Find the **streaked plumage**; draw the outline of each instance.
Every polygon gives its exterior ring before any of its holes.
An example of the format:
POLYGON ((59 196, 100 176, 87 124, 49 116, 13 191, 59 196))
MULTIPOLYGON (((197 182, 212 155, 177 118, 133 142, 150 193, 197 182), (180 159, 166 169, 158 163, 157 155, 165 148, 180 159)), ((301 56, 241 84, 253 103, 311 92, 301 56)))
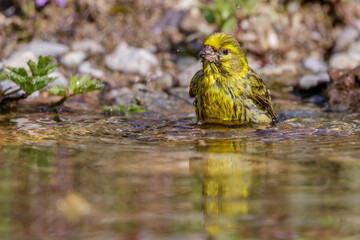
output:
POLYGON ((191 80, 189 93, 191 97, 195 97, 194 105, 196 109, 197 120, 202 122, 217 123, 241 124, 254 123, 271 123, 276 121, 276 117, 273 110, 269 93, 262 79, 249 67, 245 55, 236 39, 230 35, 223 33, 214 33, 204 42, 204 49, 198 54, 202 58, 203 68, 196 73, 191 80))

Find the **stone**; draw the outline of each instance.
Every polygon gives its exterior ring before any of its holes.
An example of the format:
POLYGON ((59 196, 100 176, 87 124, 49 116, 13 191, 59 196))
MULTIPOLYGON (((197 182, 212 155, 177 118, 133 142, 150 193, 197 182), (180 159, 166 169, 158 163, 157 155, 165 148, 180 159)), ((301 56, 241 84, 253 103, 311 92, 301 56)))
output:
POLYGON ((284 64, 275 66, 271 66, 261 69, 260 74, 269 75, 281 75, 285 73, 285 72, 291 74, 296 74, 297 72, 297 66, 294 64, 290 63, 286 63, 284 64))
POLYGON ((303 60, 302 64, 304 68, 312 71, 316 73, 321 72, 326 72, 328 68, 325 62, 321 60, 309 57, 303 60))
POLYGON ((99 78, 103 78, 105 77, 105 73, 104 72, 100 70, 95 68, 90 62, 87 61, 80 64, 78 70, 80 74, 86 74, 90 73, 93 77, 99 78))
MULTIPOLYGON (((353 42, 354 42, 359 35, 360 35, 358 31, 354 26, 348 25, 349 26, 345 27, 339 35, 336 41, 334 49, 336 52, 341 51, 347 50, 348 46, 353 42)), ((358 26, 360 26, 360 20, 358 20, 357 23, 358 26)))
MULTIPOLYGON (((5 93, 9 93, 13 91, 14 91, 19 88, 17 84, 16 84, 12 81, 8 79, 4 79, 6 80, 0 81, 0 89, 1 91, 5 91, 5 93)), ((10 95, 13 97, 20 96, 26 93, 22 90, 20 90, 20 91, 10 95)))
POLYGON ((167 73, 159 72, 154 80, 154 88, 157 89, 161 90, 166 89, 170 89, 173 85, 173 79, 171 75, 167 73))
POLYGON ((122 42, 116 49, 113 53, 110 54, 105 57, 105 65, 110 69, 114 71, 120 71, 126 73, 132 73, 139 74, 144 76, 150 72, 150 71, 159 66, 159 63, 155 55, 149 51, 145 49, 137 48, 128 46, 125 42, 122 42))
POLYGON ((311 74, 305 75, 300 79, 298 84, 299 88, 303 90, 307 90, 311 88, 315 87, 323 83, 326 83, 330 81, 330 77, 329 77, 328 73, 324 72, 317 74, 311 74))
POLYGON ((56 57, 61 55, 69 51, 69 47, 65 45, 54 42, 50 42, 39 40, 33 40, 33 41, 23 47, 21 50, 25 51, 26 50, 30 51, 35 54, 36 57, 43 56, 51 56, 56 57))
POLYGON ((68 82, 68 81, 64 75, 58 71, 54 71, 56 72, 53 72, 48 75, 49 77, 53 77, 56 78, 53 82, 46 86, 48 87, 45 88, 50 88, 56 85, 59 85, 65 88, 67 88, 69 83, 68 82))
POLYGON ((192 32, 201 33, 201 35, 209 35, 215 31, 216 31, 216 26, 214 25, 210 25, 205 19, 199 8, 195 7, 187 11, 186 15, 183 19, 180 26, 183 31, 186 32, 192 32))
POLYGON ((30 71, 30 70, 27 64, 28 61, 31 60, 35 62, 37 62, 37 58, 35 54, 32 52, 28 50, 21 50, 13 53, 5 62, 5 66, 7 67, 12 66, 10 67, 20 68, 24 68, 28 71, 30 71))
POLYGON ((94 40, 89 39, 85 39, 83 40, 74 42, 72 45, 72 49, 75 51, 79 51, 88 52, 91 54, 96 54, 103 53, 105 52, 105 48, 99 43, 94 40))
POLYGON ((352 58, 353 59, 358 62, 360 62, 360 41, 356 41, 358 42, 353 42, 350 46, 348 52, 349 54, 352 58))
POLYGON ((198 61, 198 62, 194 64, 182 69, 178 75, 177 78, 178 76, 179 85, 183 87, 189 87, 191 80, 195 73, 201 69, 202 67, 201 61, 198 61))
POLYGON ((353 57, 353 56, 348 53, 335 53, 330 59, 330 67, 334 68, 343 69, 348 69, 355 68, 358 64, 359 66, 359 61, 356 61, 353 57))
POLYGON ((67 52, 61 59, 61 63, 68 67, 72 67, 77 66, 83 62, 87 57, 87 55, 85 52, 81 51, 69 51, 71 52, 67 52))

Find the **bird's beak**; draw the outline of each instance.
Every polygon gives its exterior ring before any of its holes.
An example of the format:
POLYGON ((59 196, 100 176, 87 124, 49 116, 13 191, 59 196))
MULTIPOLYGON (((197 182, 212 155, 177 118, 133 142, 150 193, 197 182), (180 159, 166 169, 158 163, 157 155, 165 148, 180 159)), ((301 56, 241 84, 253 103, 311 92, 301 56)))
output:
POLYGON ((199 57, 203 58, 202 59, 202 61, 206 61, 212 63, 216 63, 218 60, 218 58, 214 51, 212 47, 208 46, 205 46, 199 53, 199 57))

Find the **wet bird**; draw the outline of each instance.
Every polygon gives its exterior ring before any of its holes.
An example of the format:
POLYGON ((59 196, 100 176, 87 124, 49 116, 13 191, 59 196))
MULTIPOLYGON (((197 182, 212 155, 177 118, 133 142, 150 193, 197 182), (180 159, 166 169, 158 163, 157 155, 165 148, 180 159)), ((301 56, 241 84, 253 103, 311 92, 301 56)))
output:
POLYGON ((269 93, 262 79, 248 65, 247 59, 238 42, 233 36, 223 33, 214 33, 207 38, 202 49, 199 54, 202 60, 203 67, 192 78, 189 92, 190 96, 195 98, 194 105, 196 109, 197 120, 201 122, 229 124, 237 124, 262 123, 269 124, 277 121, 273 109, 269 93))

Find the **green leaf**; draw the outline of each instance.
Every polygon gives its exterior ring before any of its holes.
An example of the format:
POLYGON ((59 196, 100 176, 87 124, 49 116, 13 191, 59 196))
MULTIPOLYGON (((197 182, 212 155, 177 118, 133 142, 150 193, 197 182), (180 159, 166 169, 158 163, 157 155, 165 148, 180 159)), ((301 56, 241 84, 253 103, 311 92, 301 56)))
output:
POLYGON ((40 56, 37 64, 33 61, 29 60, 27 63, 30 69, 31 75, 29 75, 27 71, 23 68, 8 67, 9 72, 6 72, 6 76, 15 83, 28 95, 32 94, 34 92, 43 88, 56 79, 57 78, 48 77, 48 74, 56 70, 56 65, 51 63, 53 58, 49 57, 44 57, 40 56))
POLYGON ((231 18, 227 20, 226 20, 223 25, 222 28, 222 29, 224 32, 228 32, 234 27, 237 25, 237 19, 235 18, 231 18))
POLYGON ((99 81, 95 79, 90 80, 91 76, 90 74, 84 74, 86 75, 82 75, 79 79, 75 76, 71 77, 69 88, 69 92, 73 94, 74 95, 83 94, 92 91, 98 90, 104 87, 104 85, 99 81))
POLYGON ((78 82, 77 76, 72 76, 70 79, 69 92, 74 92, 75 86, 76 88, 77 80, 78 82))
POLYGON ((130 115, 134 113, 139 113, 146 112, 146 109, 144 107, 137 105, 130 105, 126 111, 126 115, 130 115))
POLYGON ((65 89, 61 86, 60 85, 56 85, 56 86, 51 87, 53 88, 48 89, 48 92, 51 94, 59 96, 66 96, 66 94, 67 94, 65 89))
POLYGON ((27 64, 29 67, 32 74, 32 76, 37 76, 38 74, 37 66, 36 63, 30 60, 27 62, 27 64))
POLYGON ((1 71, 0 74, 0 81, 2 81, 8 78, 7 76, 7 72, 5 71, 1 71))
POLYGON ((250 13, 254 8, 256 4, 257 4, 259 0, 248 0, 250 1, 246 1, 246 4, 243 10, 243 14, 246 16, 250 14, 250 13))
POLYGON ((28 78, 28 74, 26 70, 23 68, 19 68, 7 67, 7 69, 8 69, 12 72, 25 78, 28 78))

